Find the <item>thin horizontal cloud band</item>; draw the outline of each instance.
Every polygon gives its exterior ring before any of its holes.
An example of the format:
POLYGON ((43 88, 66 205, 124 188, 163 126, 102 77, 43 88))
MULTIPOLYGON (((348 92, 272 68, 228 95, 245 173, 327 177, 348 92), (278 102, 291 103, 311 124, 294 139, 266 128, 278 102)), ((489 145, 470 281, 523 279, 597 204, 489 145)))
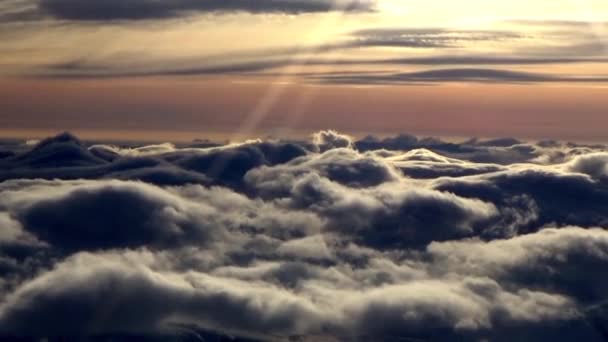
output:
MULTIPOLYGON (((367 72, 342 72, 338 71, 326 73, 299 73, 293 74, 311 82, 342 84, 397 84, 420 83, 471 82, 536 83, 601 83, 608 82, 608 76, 593 76, 559 75, 512 71, 513 70, 474 68, 451 68, 449 69, 435 69, 406 73, 378 73, 373 71, 367 72)), ((254 63, 235 66, 197 69, 143 72, 103 73, 91 73, 75 71, 57 72, 51 72, 29 76, 47 78, 110 78, 172 76, 193 76, 235 74, 263 77, 272 77, 277 76, 271 73, 265 74, 256 72, 278 67, 275 63, 270 62, 266 63, 254 63)), ((288 76, 290 73, 282 73, 281 76, 288 76)), ((575 64, 581 61, 570 61, 575 64)))
POLYGON ((89 0, 85 1, 77 0, 33 0, 29 1, 14 2, 13 7, 9 2, 4 9, 4 13, 0 12, 0 17, 6 22, 10 22, 44 20, 49 18, 58 20, 102 22, 107 21, 131 21, 152 20, 185 17, 195 14, 210 13, 233 13, 243 12, 256 14, 261 13, 280 13, 287 14, 318 13, 335 11, 350 12, 375 12, 375 2, 371 0, 259 0, 255 1, 241 0, 167 0, 163 1, 145 0, 89 0))

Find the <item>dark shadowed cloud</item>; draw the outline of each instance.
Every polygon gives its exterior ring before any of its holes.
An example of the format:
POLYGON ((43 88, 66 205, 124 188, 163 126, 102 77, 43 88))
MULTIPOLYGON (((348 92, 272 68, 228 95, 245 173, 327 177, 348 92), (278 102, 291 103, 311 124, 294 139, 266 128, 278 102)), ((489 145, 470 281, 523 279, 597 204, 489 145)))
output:
POLYGON ((257 1, 243 0, 225 0, 221 1, 209 0, 168 0, 164 1, 146 0, 37 0, 31 1, 12 2, 12 6, 0 7, 3 21, 23 21, 38 20, 48 17, 60 20, 89 21, 144 20, 174 18, 193 14, 212 13, 245 12, 256 14, 261 13, 281 13, 288 14, 313 13, 334 11, 353 12, 370 12, 375 10, 375 1, 371 0, 261 0, 257 1))

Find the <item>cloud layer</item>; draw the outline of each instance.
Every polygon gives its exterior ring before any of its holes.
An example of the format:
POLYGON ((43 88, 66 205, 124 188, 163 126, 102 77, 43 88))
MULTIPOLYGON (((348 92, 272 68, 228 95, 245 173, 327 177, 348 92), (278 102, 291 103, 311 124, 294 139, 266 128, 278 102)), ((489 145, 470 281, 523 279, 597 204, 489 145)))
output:
POLYGON ((164 19, 182 17, 194 14, 245 12, 254 14, 263 13, 295 14, 337 11, 350 12, 370 12, 375 10, 375 1, 371 0, 260 0, 256 1, 242 0, 225 0, 221 1, 209 0, 167 0, 163 1, 147 0, 92 0, 88 1, 74 0, 17 0, 8 2, 5 6, 0 7, 0 17, 6 21, 21 21, 38 20, 50 17, 57 20, 102 22, 107 21, 131 21, 164 19))
POLYGON ((604 146, 589 146, 547 141, 532 143, 509 139, 455 143, 406 135, 382 139, 371 136, 360 140, 332 131, 322 131, 307 141, 256 140, 238 144, 177 146, 170 144, 120 146, 86 143, 67 133, 31 145, 1 144, 0 186, 0 336, 19 338, 97 338, 128 337, 177 339, 235 337, 254 340, 351 340, 355 341, 416 340, 606 340, 608 280, 602 273, 608 262, 608 153, 604 146))

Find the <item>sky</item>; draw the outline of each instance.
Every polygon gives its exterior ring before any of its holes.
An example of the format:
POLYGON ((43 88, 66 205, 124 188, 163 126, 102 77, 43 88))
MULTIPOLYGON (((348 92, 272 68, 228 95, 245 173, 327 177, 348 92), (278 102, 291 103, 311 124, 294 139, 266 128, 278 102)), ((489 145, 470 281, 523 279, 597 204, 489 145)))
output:
POLYGON ((370 0, 266 0, 255 1, 131 0, 88 1, 78 0, 1 0, 0 11, 0 136, 42 136, 69 129, 83 137, 158 140, 188 140, 207 137, 228 139, 251 136, 301 136, 320 129, 336 129, 355 135, 385 135, 405 132, 447 137, 487 137, 508 136, 539 139, 549 138, 582 141, 606 141, 608 72, 608 2, 600 0, 554 0, 489 2, 477 0, 446 1, 370 0))
POLYGON ((261 342, 318 341, 578 341, 605 342, 608 335, 608 157, 607 145, 582 145, 555 141, 527 142, 514 139, 470 140, 457 143, 411 136, 359 139, 332 131, 318 131, 306 140, 257 139, 241 143, 121 144, 83 141, 68 132, 39 141, 0 140, 0 341, 257 341, 261 342))

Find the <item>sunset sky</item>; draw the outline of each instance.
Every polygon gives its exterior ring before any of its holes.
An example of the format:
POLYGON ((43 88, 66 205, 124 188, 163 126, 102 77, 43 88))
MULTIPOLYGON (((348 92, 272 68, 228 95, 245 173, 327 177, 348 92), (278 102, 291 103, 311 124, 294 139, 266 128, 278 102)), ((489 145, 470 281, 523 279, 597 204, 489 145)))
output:
POLYGON ((0 136, 37 136, 67 129, 85 137, 162 140, 189 140, 195 138, 230 138, 259 135, 303 135, 315 130, 331 128, 357 135, 409 133, 450 137, 478 136, 483 137, 506 136, 541 139, 552 138, 585 141, 606 141, 608 120, 608 2, 604 0, 419 1, 399 0, 221 0, 128 0, 87 1, 83 0, 0 0, 0 136))
POLYGON ((0 0, 0 341, 163 341, 358 342, 377 341, 608 342, 608 0, 0 0))

